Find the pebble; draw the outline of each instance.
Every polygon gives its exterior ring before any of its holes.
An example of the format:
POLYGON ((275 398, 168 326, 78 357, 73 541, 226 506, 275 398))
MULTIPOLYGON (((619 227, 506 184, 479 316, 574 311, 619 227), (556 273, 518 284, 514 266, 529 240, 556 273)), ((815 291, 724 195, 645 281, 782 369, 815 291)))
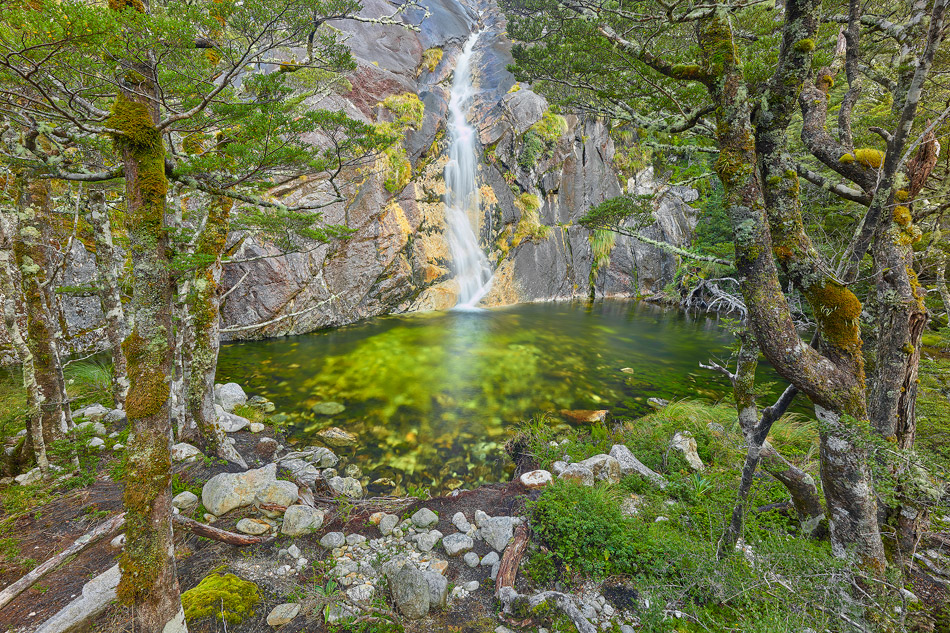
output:
POLYGON ((480 566, 492 566, 499 562, 499 556, 497 552, 493 551, 483 557, 480 562, 480 566))
POLYGON ((422 508, 414 513, 411 518, 412 524, 419 528, 428 528, 438 524, 438 516, 428 508, 422 508))
POLYGON ((469 552, 465 554, 464 559, 465 563, 470 567, 473 568, 479 565, 479 556, 474 552, 469 552))
POLYGON ((293 544, 288 547, 286 551, 288 555, 294 558, 299 558, 301 554, 299 547, 295 544, 293 544))
POLYGON ((236 528, 239 532, 250 535, 260 535, 265 533, 270 530, 270 526, 262 521, 248 518, 242 518, 236 523, 236 528))
POLYGON ((458 512, 453 516, 452 521, 453 525, 461 532, 465 533, 469 532, 472 526, 471 525, 462 512, 458 512))
POLYGON ((464 583, 461 587, 470 593, 476 591, 479 587, 479 582, 475 580, 464 583))

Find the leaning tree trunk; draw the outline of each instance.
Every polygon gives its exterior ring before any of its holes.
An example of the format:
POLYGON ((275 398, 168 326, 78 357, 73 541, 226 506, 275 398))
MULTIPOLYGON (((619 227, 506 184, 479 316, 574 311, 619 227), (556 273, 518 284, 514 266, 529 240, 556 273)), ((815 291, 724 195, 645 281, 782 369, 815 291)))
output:
POLYGON ((126 513, 126 546, 120 562, 122 574, 118 592, 122 601, 133 606, 134 628, 143 633, 179 633, 187 630, 181 604, 172 537, 171 472, 171 427, 169 399, 172 364, 172 289, 165 207, 167 190, 164 143, 159 130, 154 59, 145 64, 136 64, 125 75, 108 124, 115 131, 114 141, 121 154, 126 184, 127 221, 133 280, 131 310, 133 329, 123 345, 127 360, 130 385, 125 408, 131 427, 124 497, 126 513), (134 86, 128 84, 132 77, 138 79, 134 86))
POLYGON ((116 408, 123 408, 128 392, 129 384, 126 358, 122 348, 122 342, 127 332, 127 325, 118 282, 119 277, 116 260, 116 253, 111 230, 111 222, 106 204, 105 191, 101 185, 92 185, 88 192, 88 219, 93 229, 98 292, 101 308, 105 318, 107 335, 113 364, 112 393, 116 408))
POLYGON ((218 423, 214 404, 214 385, 220 342, 220 281, 223 268, 221 258, 225 248, 229 226, 229 217, 233 202, 229 198, 215 197, 210 206, 204 228, 198 240, 195 256, 209 262, 197 269, 191 301, 192 332, 187 400, 190 423, 196 428, 198 440, 206 451, 246 468, 246 462, 235 449, 218 423))
POLYGON ((54 441, 64 438, 67 430, 66 419, 63 410, 67 405, 56 333, 59 325, 54 321, 45 288, 49 269, 48 246, 44 237, 48 228, 45 222, 49 203, 49 193, 45 181, 25 181, 19 189, 18 214, 21 222, 14 243, 14 253, 20 274, 27 328, 25 340, 32 354, 35 381, 40 395, 39 406, 43 443, 47 448, 54 441))
MULTIPOLYGON (((21 366, 23 384, 27 397, 28 439, 22 444, 22 448, 32 447, 33 457, 44 476, 50 470, 42 428, 41 409, 43 394, 36 379, 33 354, 23 335, 20 320, 21 316, 19 307, 24 303, 22 291, 19 283, 13 251, 13 245, 18 229, 18 222, 15 215, 5 208, 0 213, 0 290, 5 330, 12 343, 16 357, 21 366)), ((16 475, 28 464, 31 456, 21 453, 15 456, 11 474, 16 475)))

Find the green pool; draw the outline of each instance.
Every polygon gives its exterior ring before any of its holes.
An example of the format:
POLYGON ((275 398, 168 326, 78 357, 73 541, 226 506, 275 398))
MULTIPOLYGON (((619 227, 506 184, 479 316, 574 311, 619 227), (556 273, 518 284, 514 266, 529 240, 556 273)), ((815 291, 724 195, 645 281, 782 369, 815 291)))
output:
POLYGON ((504 479, 511 467, 502 447, 520 421, 541 412, 568 409, 609 409, 614 417, 637 416, 649 410, 648 398, 720 398, 730 389, 723 377, 699 368, 698 363, 714 357, 726 361, 731 337, 716 316, 694 315, 627 300, 605 300, 590 304, 577 302, 528 304, 473 312, 447 312, 389 316, 346 327, 296 337, 230 344, 221 350, 218 381, 237 381, 250 393, 269 397, 286 417, 291 442, 314 445, 317 431, 335 426, 358 436, 356 446, 336 450, 362 469, 364 484, 383 477, 398 483, 398 493, 412 487, 429 487, 433 493, 504 479))

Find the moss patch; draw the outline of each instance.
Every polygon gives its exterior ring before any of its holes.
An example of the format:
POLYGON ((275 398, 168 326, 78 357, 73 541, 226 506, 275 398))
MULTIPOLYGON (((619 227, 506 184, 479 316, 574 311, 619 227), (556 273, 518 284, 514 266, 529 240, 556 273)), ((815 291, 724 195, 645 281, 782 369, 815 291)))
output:
POLYGON ((200 581, 196 587, 182 593, 181 599, 186 619, 189 623, 206 618, 221 619, 230 624, 238 624, 255 615, 254 607, 261 601, 257 584, 243 580, 232 574, 212 573, 200 581))

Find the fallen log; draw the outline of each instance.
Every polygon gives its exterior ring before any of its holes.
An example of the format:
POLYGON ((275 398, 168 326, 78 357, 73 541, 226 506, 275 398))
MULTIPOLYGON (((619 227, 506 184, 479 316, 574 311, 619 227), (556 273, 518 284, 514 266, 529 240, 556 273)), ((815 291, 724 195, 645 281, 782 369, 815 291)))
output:
MULTIPOLYGON (((67 560, 103 538, 119 530, 124 526, 125 513, 113 517, 86 534, 80 537, 60 553, 53 556, 7 587, 0 591, 0 610, 19 595, 67 560)), ((238 546, 256 545, 265 542, 270 538, 244 535, 213 527, 179 515, 173 515, 173 523, 200 536, 238 546)))
POLYGON ((0 591, 0 610, 20 594, 38 581, 43 577, 57 568, 70 557, 81 552, 89 546, 118 530, 124 524, 125 514, 123 513, 113 517, 77 539, 63 551, 53 556, 7 587, 0 591))
POLYGON ((263 543, 273 537, 266 537, 243 535, 217 528, 180 515, 173 515, 173 523, 190 531, 196 535, 234 545, 241 546, 253 545, 263 543))
POLYGON ((500 596, 502 587, 514 587, 516 577, 518 569, 529 539, 527 526, 523 524, 517 527, 513 539, 505 549, 502 556, 496 578, 496 597, 500 596))

